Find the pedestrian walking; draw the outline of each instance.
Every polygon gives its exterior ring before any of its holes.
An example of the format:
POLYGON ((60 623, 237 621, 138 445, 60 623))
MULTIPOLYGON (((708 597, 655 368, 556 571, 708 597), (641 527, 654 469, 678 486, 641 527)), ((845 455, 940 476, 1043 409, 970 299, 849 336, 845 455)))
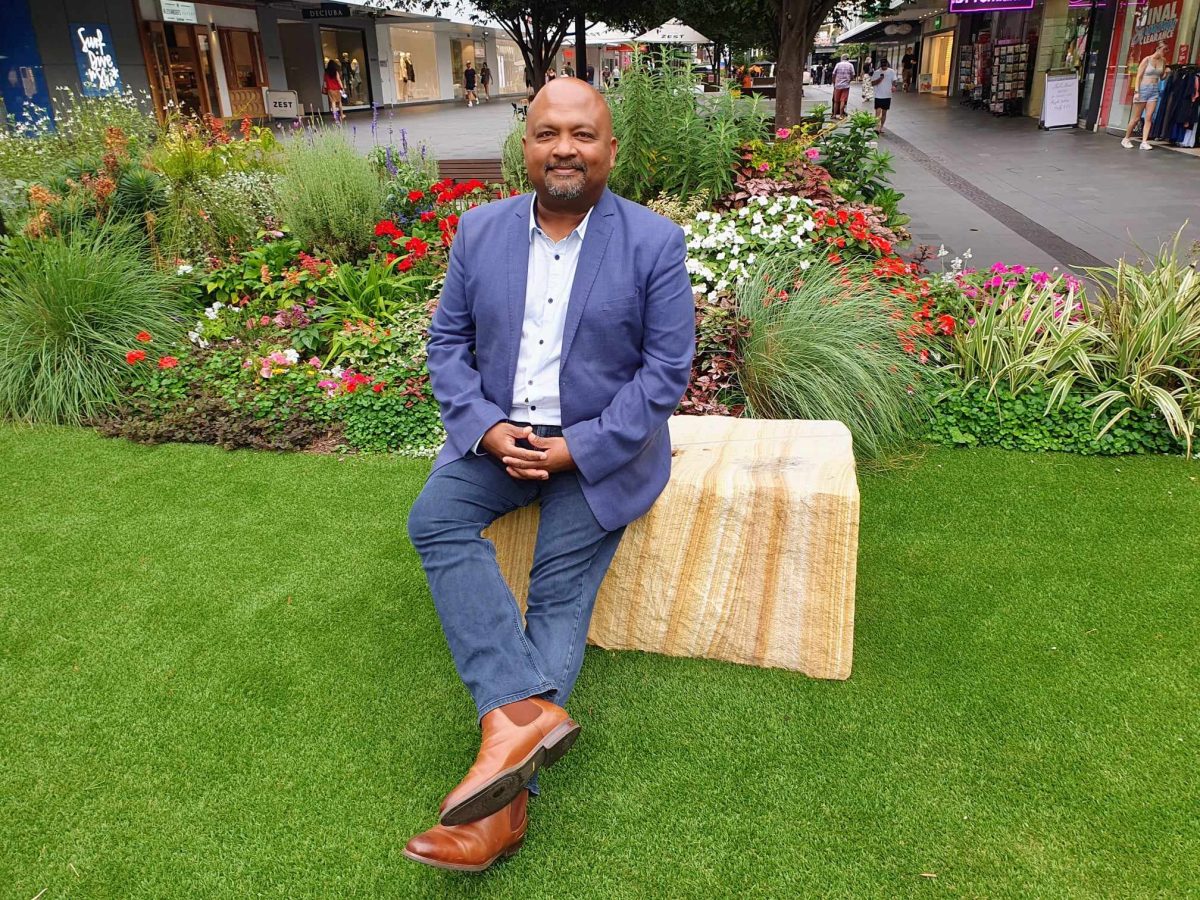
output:
POLYGON ((483 90, 485 101, 490 101, 490 86, 492 79, 492 74, 486 60, 482 65, 479 74, 479 83, 483 90))
POLYGON ((477 81, 477 74, 472 62, 468 62, 464 71, 463 82, 465 97, 468 107, 478 104, 478 99, 476 91, 477 81))
POLYGON ((840 62, 833 68, 833 108, 832 115, 836 118, 843 118, 846 114, 846 106, 852 81, 855 75, 855 69, 848 56, 843 54, 840 62))
POLYGON ((910 49, 902 56, 901 63, 901 77, 902 90, 909 93, 915 74, 916 60, 914 55, 910 49))
POLYGON ((322 92, 327 96, 331 113, 336 117, 342 113, 343 101, 345 94, 341 76, 341 67, 336 59, 330 59, 326 65, 323 82, 322 92))
POLYGON ((879 67, 869 79, 873 90, 875 115, 877 120, 876 132, 882 135, 888 112, 890 110, 893 94, 893 86, 896 79, 896 73, 885 58, 880 61, 879 67))
POLYGON ((1141 60, 1135 78, 1136 90, 1133 101, 1129 123, 1121 143, 1127 149, 1132 149, 1133 145, 1130 139, 1138 119, 1143 118, 1142 140, 1139 146, 1141 150, 1150 150, 1149 136, 1154 113, 1158 103, 1160 82, 1166 68, 1165 43, 1159 41, 1154 52, 1141 60))

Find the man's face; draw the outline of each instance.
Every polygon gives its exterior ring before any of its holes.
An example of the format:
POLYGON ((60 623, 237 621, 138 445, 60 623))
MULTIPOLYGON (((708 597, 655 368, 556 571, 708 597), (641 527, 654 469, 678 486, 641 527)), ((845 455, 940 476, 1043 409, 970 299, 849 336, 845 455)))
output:
POLYGON ((551 207, 584 211, 591 207, 602 194, 615 159, 617 143, 612 134, 611 117, 606 103, 596 91, 582 81, 571 79, 552 82, 540 91, 529 109, 523 142, 527 171, 541 203, 551 207))

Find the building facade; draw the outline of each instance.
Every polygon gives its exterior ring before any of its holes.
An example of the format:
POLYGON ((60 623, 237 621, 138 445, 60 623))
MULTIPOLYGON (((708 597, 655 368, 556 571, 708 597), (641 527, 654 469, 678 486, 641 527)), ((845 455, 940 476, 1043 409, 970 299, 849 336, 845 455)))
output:
POLYGON ((187 0, 5 0, 0 7, 0 100, 5 114, 18 120, 52 108, 54 89, 62 86, 91 96, 126 89, 146 92, 160 117, 172 109, 188 114, 254 118, 319 113, 329 109, 322 88, 325 67, 335 65, 345 90, 344 109, 445 102, 462 99, 463 72, 469 61, 478 70, 489 66, 492 94, 524 95, 526 83, 523 58, 517 46, 499 29, 473 23, 405 13, 386 13, 350 3, 322 3, 297 0, 216 0, 206 3, 187 0))

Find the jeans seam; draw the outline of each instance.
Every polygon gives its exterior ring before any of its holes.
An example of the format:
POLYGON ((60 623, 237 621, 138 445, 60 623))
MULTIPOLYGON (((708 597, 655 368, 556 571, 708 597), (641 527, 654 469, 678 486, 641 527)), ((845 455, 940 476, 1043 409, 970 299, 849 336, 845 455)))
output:
MULTIPOLYGON (((597 543, 596 548, 589 558, 587 566, 580 572, 578 588, 576 593, 577 599, 575 606, 575 618, 569 641, 567 646, 573 649, 578 631, 580 621, 582 617, 582 602, 585 578, 603 547, 605 541, 610 533, 606 533, 597 543)), ((565 681, 567 672, 571 665, 572 657, 569 652, 558 682, 561 686, 565 681)))

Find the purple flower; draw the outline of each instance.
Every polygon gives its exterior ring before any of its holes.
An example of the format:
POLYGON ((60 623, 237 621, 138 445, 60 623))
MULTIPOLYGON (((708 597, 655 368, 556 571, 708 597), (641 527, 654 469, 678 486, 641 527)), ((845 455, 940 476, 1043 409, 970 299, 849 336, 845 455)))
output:
POLYGON ((388 173, 393 177, 398 176, 398 169, 393 159, 393 151, 390 145, 386 147, 385 156, 385 166, 388 173))

